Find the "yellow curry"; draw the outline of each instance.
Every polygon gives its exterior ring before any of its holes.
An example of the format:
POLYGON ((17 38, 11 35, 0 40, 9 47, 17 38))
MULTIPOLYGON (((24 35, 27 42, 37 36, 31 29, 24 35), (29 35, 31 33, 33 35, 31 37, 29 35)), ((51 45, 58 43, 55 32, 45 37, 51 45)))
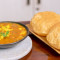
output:
POLYGON ((7 44, 12 43, 18 41, 22 39, 26 36, 27 32, 24 26, 14 23, 0 23, 0 44, 7 44))

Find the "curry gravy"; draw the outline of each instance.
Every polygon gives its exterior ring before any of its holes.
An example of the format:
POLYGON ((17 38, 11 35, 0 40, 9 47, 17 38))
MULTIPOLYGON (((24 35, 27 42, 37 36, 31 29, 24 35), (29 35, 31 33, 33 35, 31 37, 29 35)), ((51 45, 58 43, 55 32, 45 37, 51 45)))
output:
POLYGON ((26 36, 27 32, 25 28, 26 27, 24 27, 21 25, 14 23, 0 23, 0 44, 7 44, 11 43, 16 42, 22 39, 26 36))

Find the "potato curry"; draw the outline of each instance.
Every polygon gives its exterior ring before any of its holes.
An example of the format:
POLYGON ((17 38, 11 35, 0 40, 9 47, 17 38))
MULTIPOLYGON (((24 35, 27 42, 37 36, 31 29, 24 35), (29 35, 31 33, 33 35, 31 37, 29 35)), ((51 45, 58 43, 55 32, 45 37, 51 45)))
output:
POLYGON ((0 23, 0 44, 7 44, 15 42, 22 39, 26 36, 27 32, 24 26, 14 23, 0 23))

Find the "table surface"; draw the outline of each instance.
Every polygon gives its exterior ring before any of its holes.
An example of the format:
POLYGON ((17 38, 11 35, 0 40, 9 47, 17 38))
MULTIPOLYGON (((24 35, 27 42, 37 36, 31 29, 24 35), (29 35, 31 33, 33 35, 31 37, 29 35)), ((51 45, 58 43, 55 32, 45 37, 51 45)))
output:
MULTIPOLYGON (((60 55, 58 54, 52 49, 47 45, 44 43, 39 39, 32 34, 29 35, 32 40, 32 49, 29 54, 24 57, 21 59, 19 60, 60 60, 60 55)), ((28 22, 30 21, 24 21, 20 23, 26 24, 30 23, 28 22)))

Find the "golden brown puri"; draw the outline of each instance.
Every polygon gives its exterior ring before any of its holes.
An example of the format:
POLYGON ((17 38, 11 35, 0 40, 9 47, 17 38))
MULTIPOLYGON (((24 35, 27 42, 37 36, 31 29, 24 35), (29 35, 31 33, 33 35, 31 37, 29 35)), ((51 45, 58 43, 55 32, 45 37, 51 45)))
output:
POLYGON ((45 11, 47 12, 42 12, 35 14, 30 23, 30 24, 32 27, 34 32, 41 36, 46 36, 47 35, 49 31, 52 26, 60 21, 60 15, 57 14, 53 12, 51 12, 45 11))
POLYGON ((58 23, 52 27, 49 33, 46 38, 47 38, 47 40, 50 44, 52 46, 56 48, 56 49, 60 49, 60 23, 58 23))

